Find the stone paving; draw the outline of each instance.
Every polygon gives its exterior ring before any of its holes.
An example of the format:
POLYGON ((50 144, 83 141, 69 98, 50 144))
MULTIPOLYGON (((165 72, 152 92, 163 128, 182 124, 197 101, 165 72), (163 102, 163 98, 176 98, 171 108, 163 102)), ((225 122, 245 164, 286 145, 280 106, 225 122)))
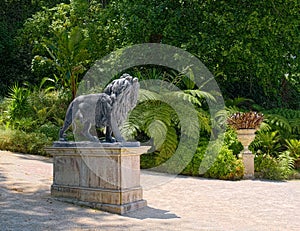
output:
POLYGON ((176 177, 143 171, 141 177, 141 183, 144 188, 144 199, 148 201, 148 206, 138 211, 132 212, 124 216, 118 215, 78 206, 58 201, 50 196, 50 186, 52 182, 52 162, 51 158, 0 151, 0 230, 142 230, 300 230, 300 181, 277 182, 256 180, 230 181, 211 180, 202 178, 180 176, 176 177))

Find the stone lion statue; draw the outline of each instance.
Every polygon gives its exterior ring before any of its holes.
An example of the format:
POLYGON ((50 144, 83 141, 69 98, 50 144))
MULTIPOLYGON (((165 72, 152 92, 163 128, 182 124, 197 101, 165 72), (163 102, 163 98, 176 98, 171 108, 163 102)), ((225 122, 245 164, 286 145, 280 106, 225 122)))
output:
POLYGON ((98 142, 99 138, 90 134, 90 129, 93 124, 97 128, 105 128, 105 142, 121 142, 125 141, 120 132, 119 128, 127 117, 128 113, 136 106, 137 102, 139 87, 138 79, 124 73, 119 79, 114 80, 104 89, 103 93, 96 94, 82 95, 75 98, 70 104, 67 110, 63 126, 60 130, 59 135, 59 141, 66 141, 65 132, 73 123, 74 131, 76 128, 74 121, 78 119, 83 125, 83 134, 89 141, 98 142), (112 136, 113 133, 114 139, 112 136))

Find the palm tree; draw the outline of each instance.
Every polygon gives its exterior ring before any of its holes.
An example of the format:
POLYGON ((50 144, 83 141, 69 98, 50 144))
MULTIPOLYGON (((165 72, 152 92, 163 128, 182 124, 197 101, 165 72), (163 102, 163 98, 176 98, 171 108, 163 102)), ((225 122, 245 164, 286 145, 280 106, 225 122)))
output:
POLYGON ((75 98, 79 81, 80 81, 79 76, 85 72, 86 68, 85 66, 89 63, 90 59, 88 52, 88 39, 85 35, 83 30, 78 27, 73 27, 70 31, 64 30, 56 33, 55 40, 51 41, 47 40, 44 41, 44 46, 48 53, 51 58, 52 63, 60 73, 61 86, 70 89, 72 93, 72 99, 75 98))

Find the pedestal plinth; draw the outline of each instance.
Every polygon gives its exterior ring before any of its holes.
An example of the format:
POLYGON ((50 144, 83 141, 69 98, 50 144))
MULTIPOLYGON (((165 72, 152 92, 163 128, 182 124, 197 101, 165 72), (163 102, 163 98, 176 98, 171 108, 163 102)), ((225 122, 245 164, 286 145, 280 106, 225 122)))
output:
POLYGON ((244 152, 242 156, 242 158, 244 166, 244 179, 253 179, 254 177, 254 154, 253 154, 250 152, 244 152))
POLYGON ((53 183, 51 187, 51 195, 65 201, 76 204, 83 205, 114 213, 121 214, 141 208, 147 204, 143 197, 142 189, 140 185, 140 155, 146 152, 150 147, 142 147, 50 147, 45 150, 53 156, 53 183))

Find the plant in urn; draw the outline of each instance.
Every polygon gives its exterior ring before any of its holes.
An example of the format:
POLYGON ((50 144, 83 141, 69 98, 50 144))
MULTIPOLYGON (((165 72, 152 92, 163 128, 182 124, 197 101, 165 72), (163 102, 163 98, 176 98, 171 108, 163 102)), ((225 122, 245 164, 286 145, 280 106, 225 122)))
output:
POLYGON ((230 126, 234 129, 235 129, 237 133, 238 139, 242 144, 244 148, 245 149, 241 152, 245 168, 245 173, 244 178, 253 178, 254 176, 254 156, 250 150, 248 148, 251 143, 255 138, 255 133, 256 131, 259 127, 263 120, 263 114, 262 114, 255 112, 248 112, 244 113, 238 112, 229 117, 227 121, 229 125, 230 126))

